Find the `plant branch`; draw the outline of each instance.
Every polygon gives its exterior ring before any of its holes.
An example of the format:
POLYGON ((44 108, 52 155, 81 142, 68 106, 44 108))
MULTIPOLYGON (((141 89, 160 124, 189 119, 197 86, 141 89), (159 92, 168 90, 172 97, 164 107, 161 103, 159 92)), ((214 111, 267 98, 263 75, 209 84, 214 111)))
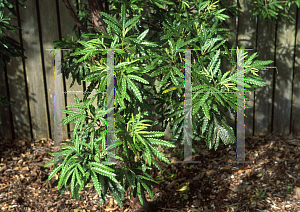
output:
POLYGON ((101 0, 99 0, 99 3, 97 0, 95 1, 97 5, 97 7, 101 9, 101 11, 104 11, 103 5, 101 0))
POLYGON ((83 32, 87 32, 87 30, 84 26, 79 20, 71 6, 68 0, 63 0, 64 3, 67 9, 75 22, 80 30, 83 32))
POLYGON ((102 31, 106 33, 107 35, 107 30, 106 26, 102 25, 104 23, 99 21, 99 19, 103 17, 102 16, 101 12, 103 12, 103 6, 101 0, 97 1, 99 0, 88 0, 92 19, 92 20, 95 31, 97 32, 97 29, 102 31))

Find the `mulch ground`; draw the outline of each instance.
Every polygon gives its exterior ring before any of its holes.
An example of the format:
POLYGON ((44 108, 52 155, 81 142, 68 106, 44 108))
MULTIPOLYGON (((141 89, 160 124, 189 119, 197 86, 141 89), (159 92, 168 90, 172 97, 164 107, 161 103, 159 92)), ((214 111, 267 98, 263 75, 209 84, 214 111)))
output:
MULTIPOLYGON (((196 146, 197 153, 193 155, 193 160, 202 162, 193 164, 175 163, 173 162, 178 160, 172 150, 168 149, 164 151, 173 164, 167 165, 160 163, 164 172, 160 173, 154 166, 150 173, 155 178, 161 178, 161 182, 153 188, 157 198, 154 211, 222 211, 296 211, 300 211, 300 163, 300 137, 278 137, 271 135, 266 137, 250 137, 246 139, 246 161, 255 161, 255 164, 233 164, 228 161, 236 161, 236 145, 220 145, 217 151, 209 150, 204 143, 196 146)), ((104 206, 98 206, 99 198, 93 186, 86 187, 79 193, 83 196, 83 200, 72 200, 69 188, 62 196, 58 197, 57 187, 51 188, 51 184, 55 179, 45 183, 48 176, 53 169, 52 165, 44 168, 45 163, 54 158, 47 153, 55 151, 52 139, 35 141, 13 140, 0 139, 1 148, 0 153, 0 211, 111 211, 125 211, 130 212, 136 205, 131 205, 127 195, 123 203, 123 210, 121 210, 109 195, 104 206)), ((147 194, 146 196, 149 202, 153 201, 147 194)))

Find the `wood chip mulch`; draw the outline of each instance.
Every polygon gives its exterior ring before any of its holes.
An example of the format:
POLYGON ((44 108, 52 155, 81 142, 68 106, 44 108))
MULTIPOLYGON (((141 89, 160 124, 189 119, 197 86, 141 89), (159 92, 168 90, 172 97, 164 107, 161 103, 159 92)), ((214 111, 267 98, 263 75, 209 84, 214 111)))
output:
MULTIPOLYGON (((222 212, 249 211, 300 211, 300 137, 268 135, 264 137, 256 137, 252 136, 246 139, 245 145, 246 161, 255 161, 255 163, 232 164, 228 161, 236 161, 236 144, 226 145, 220 144, 217 151, 209 150, 203 142, 195 146, 196 151, 193 155, 193 161, 201 161, 201 163, 193 163, 187 164, 174 162, 179 160, 173 149, 165 149, 164 152, 173 164, 167 165, 159 162, 164 172, 160 173, 155 166, 150 173, 154 178, 161 175, 161 183, 154 186, 153 190, 157 198, 156 203, 147 194, 146 196, 149 202, 155 203, 154 211, 162 212, 177 211, 181 212, 192 211, 218 211, 222 212)), ((51 184, 55 179, 45 183, 53 167, 49 166, 44 168, 45 163, 54 158, 47 153, 54 151, 54 142, 50 139, 43 139, 38 141, 10 140, 0 138, 0 211, 89 211, 133 211, 134 205, 131 205, 127 195, 123 203, 123 210, 119 208, 114 200, 108 194, 106 205, 98 206, 99 198, 93 186, 86 187, 79 193, 83 196, 82 200, 72 200, 69 187, 64 194, 58 197, 57 187, 51 188, 51 184)))

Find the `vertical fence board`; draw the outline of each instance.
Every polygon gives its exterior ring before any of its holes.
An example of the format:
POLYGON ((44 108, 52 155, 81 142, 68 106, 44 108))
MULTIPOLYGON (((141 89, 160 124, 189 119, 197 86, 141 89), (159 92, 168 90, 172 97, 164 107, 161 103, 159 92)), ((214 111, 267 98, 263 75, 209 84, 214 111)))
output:
POLYGON ((46 107, 47 107, 45 99, 45 91, 41 58, 40 44, 39 35, 38 23, 37 19, 36 2, 34 1, 25 1, 26 8, 20 7, 20 17, 23 22, 21 22, 22 32, 22 38, 24 46, 25 51, 25 55, 28 59, 25 62, 25 67, 28 85, 29 99, 31 120, 33 129, 32 128, 33 136, 34 140, 42 138, 49 138, 48 123, 46 107))
MULTIPOLYGON (((69 40, 68 34, 69 35, 74 38, 75 41, 77 39, 76 35, 72 30, 75 24, 73 20, 66 7, 62 1, 59 1, 60 20, 61 24, 61 36, 69 40)), ((79 85, 76 80, 73 85, 70 89, 70 86, 72 82, 72 77, 70 72, 69 79, 65 79, 66 87, 66 91, 76 91, 83 92, 83 85, 79 85)), ((76 103, 73 92, 72 94, 68 93, 69 94, 65 94, 66 102, 67 100, 67 105, 72 105, 76 104, 76 103)), ((70 3, 75 13, 77 9, 74 5, 78 1, 74 0, 69 0, 70 3)), ((81 93, 75 93, 79 100, 83 99, 83 94, 81 93)), ((70 131, 72 131, 73 130, 75 125, 72 121, 69 125, 70 127, 70 131)), ((71 108, 67 110, 79 111, 77 109, 71 108)), ((64 54, 62 55, 65 55, 65 51, 64 49, 64 54)))
MULTIPOLYGON (((51 134, 52 140, 54 137, 54 70, 55 66, 54 61, 55 52, 47 49, 53 49, 54 47, 53 41, 59 40, 58 22, 56 6, 56 1, 46 1, 40 4, 39 3, 40 18, 42 29, 41 27, 44 58, 44 62, 47 85, 48 109, 49 107, 50 121, 51 134)), ((67 139, 68 136, 67 131, 67 127, 63 125, 62 130, 62 135, 63 139, 67 139)), ((57 94, 57 98, 60 98, 60 94, 57 94)), ((64 97, 63 100, 63 104, 62 108, 64 108, 64 97)))
MULTIPOLYGON (((238 19, 238 46, 241 47, 241 45, 245 45, 246 50, 247 49, 254 49, 252 50, 247 50, 243 51, 248 53, 246 54, 250 56, 254 53, 255 49, 255 44, 256 34, 255 36, 256 28, 256 23, 255 19, 251 20, 250 19, 252 13, 248 12, 253 8, 253 4, 249 1, 242 1, 241 4, 242 9, 241 11, 241 15, 238 19)), ((254 96, 254 92, 245 92, 245 97, 249 99, 249 101, 244 103, 252 108, 249 108, 245 109, 245 115, 248 117, 245 117, 245 136, 253 135, 253 116, 254 96)))
MULTIPOLYGON (((25 79, 24 75, 22 59, 15 57, 11 57, 9 62, 6 62, 7 71, 7 75, 9 84, 10 100, 17 102, 9 107, 11 107, 13 123, 13 129, 10 129, 11 125, 6 123, 2 125, 6 128, 5 133, 11 133, 12 130, 14 130, 16 140, 17 139, 22 139, 31 140, 31 129, 29 119, 29 113, 27 102, 25 84, 25 79)), ((19 30, 16 29, 16 31, 5 31, 5 34, 20 43, 19 30)), ((15 20, 11 20, 11 24, 18 26, 18 22, 15 20)), ((4 112, 6 117, 9 115, 7 105, 5 108, 6 112, 4 112)), ((4 16, 8 15, 9 11, 5 10, 4 16)), ((8 117, 5 121, 9 121, 8 117)), ((4 80, 0 81, 5 82, 4 80)), ((5 86, 5 83, 2 84, 5 86)))
MULTIPOLYGON (((232 17, 234 18, 229 18, 225 21, 228 25, 228 26, 232 33, 233 32, 234 32, 232 35, 227 38, 226 39, 229 44, 230 44, 230 48, 228 49, 231 49, 232 45, 235 45, 236 47, 236 17, 232 17)), ((232 66, 228 59, 224 58, 222 58, 221 61, 221 70, 223 74, 228 71, 231 71, 233 67, 232 66)), ((233 129, 235 133, 236 130, 236 121, 233 115, 233 114, 229 111, 225 113, 228 118, 226 116, 226 120, 229 126, 231 126, 233 129)), ((232 1, 228 1, 228 4, 225 6, 229 6, 237 3, 236 0, 230 0, 232 1)), ((224 108, 221 104, 220 109, 221 107, 223 111, 224 109, 224 108)), ((235 50, 230 50, 233 51, 235 50)), ((224 95, 226 95, 225 93, 224 95)))
MULTIPOLYGON (((2 122, 2 123, 0 126, 0 137, 2 137, 8 139, 12 139, 13 137, 12 130, 14 129, 11 129, 12 121, 10 118, 9 106, 0 106, 0 114, 2 122)), ((6 88, 6 82, 5 84, 6 78, 5 67, 0 66, 0 81, 4 83, 0 83, 0 95, 7 96, 8 96, 8 88, 6 88)), ((8 101, 8 98, 4 99, 6 100, 1 100, 4 102, 8 101)))
MULTIPOLYGON (((293 89, 292 108, 292 114, 291 131, 292 131, 294 135, 300 135, 300 118, 299 120, 300 112, 300 64, 300 35, 297 31, 296 44, 296 50, 295 55, 294 70, 293 89)), ((300 13, 299 15, 300 9, 298 9, 298 24, 296 29, 298 30, 299 29, 300 21, 300 13)))
MULTIPOLYGON (((272 106, 273 84, 273 75, 276 74, 275 69, 269 69, 265 70, 260 70, 258 74, 263 80, 267 85, 262 87, 260 85, 255 92, 255 109, 254 122, 255 120, 254 127, 254 134, 262 136, 271 133, 272 113, 272 106)), ((271 21, 268 19, 263 20, 258 20, 258 27, 257 52, 259 52, 258 60, 270 60, 275 61, 275 41, 276 25, 275 21, 271 21)), ((273 63, 268 66, 274 66, 274 63, 273 63)))
MULTIPOLYGON (((293 70, 293 61, 295 41, 295 24, 290 24, 286 18, 285 23, 281 22, 278 23, 277 31, 276 52, 276 65, 278 69, 278 74, 275 75, 275 84, 274 101, 273 126, 273 130, 278 130, 273 134, 278 135, 286 135, 290 133, 291 107, 292 90, 293 70)), ((291 8, 295 13, 295 4, 291 8)), ((295 15, 292 16, 295 18, 295 15)))

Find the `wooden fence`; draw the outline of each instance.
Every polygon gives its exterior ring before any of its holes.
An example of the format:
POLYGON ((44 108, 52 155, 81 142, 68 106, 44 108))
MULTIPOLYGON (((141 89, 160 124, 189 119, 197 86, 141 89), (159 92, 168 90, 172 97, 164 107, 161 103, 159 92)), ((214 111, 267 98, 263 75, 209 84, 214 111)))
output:
MULTIPOLYGON (((11 22, 22 28, 22 31, 6 32, 9 36, 20 42, 25 51, 25 55, 28 59, 24 60, 17 58, 13 58, 7 63, 5 68, 0 67, 0 95, 6 95, 10 97, 10 101, 17 101, 13 106, 1 108, 1 117, 3 122, 0 126, 0 136, 9 139, 30 139, 53 138, 54 128, 54 52, 50 53, 49 49, 55 48, 52 42, 68 35, 76 37, 72 30, 74 23, 71 17, 62 1, 41 1, 27 0, 25 4, 27 9, 22 8, 18 10, 22 22, 11 22)), ((256 92, 245 94, 250 100, 251 109, 246 109, 245 128, 246 135, 266 135, 272 132, 277 135, 287 135, 291 133, 295 135, 300 135, 300 73, 299 64, 300 60, 299 47, 300 39, 298 31, 299 26, 298 8, 293 6, 295 24, 280 22, 276 24, 268 20, 250 20, 251 13, 247 12, 253 7, 249 1, 242 1, 242 12, 240 18, 227 19, 227 23, 233 31, 237 30, 237 34, 227 39, 230 43, 238 46, 245 45, 246 49, 254 49, 248 52, 249 56, 258 51, 258 60, 273 60, 278 69, 278 75, 274 69, 258 72, 268 86, 258 88, 256 92)), ((77 82, 70 90, 71 79, 64 81, 64 87, 68 91, 84 91, 89 84, 78 85, 77 82)), ((73 95, 64 95, 62 108, 75 103, 73 95)), ((73 130, 74 124, 63 127, 63 139, 68 138, 68 131, 73 130)), ((222 59, 222 71, 230 70, 232 66, 222 59)), ((235 128, 236 123, 231 121, 230 125, 235 128)), ((69 0, 72 6, 77 0, 69 0)), ((79 98, 82 98, 82 94, 78 94, 79 98)))

